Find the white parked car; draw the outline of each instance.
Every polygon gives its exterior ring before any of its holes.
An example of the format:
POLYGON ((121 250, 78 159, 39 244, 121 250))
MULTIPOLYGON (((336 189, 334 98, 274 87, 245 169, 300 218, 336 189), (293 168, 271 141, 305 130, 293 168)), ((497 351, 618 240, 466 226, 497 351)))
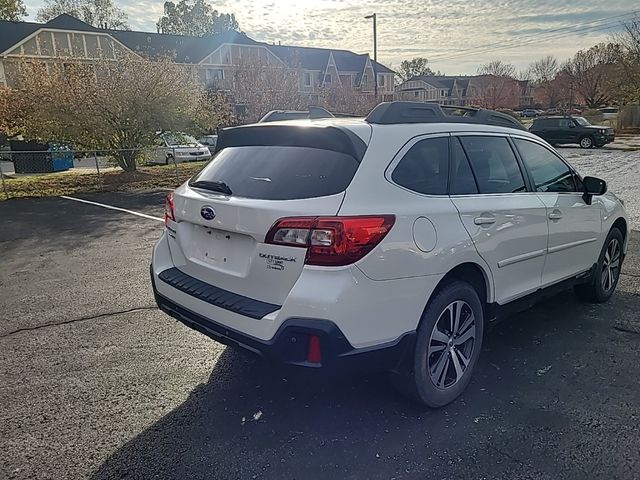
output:
POLYGON ((401 389, 422 403, 435 407, 450 403, 465 389, 476 366, 488 323, 532 301, 535 296, 573 286, 581 297, 598 302, 607 301, 615 290, 627 246, 628 221, 622 204, 601 179, 580 176, 548 143, 525 130, 514 118, 491 111, 468 109, 465 116, 449 116, 437 105, 406 102, 379 104, 366 119, 298 120, 225 129, 219 137, 219 152, 201 172, 167 197, 165 208, 166 228, 153 253, 151 272, 156 301, 162 310, 193 328, 225 344, 246 349, 274 361, 303 367, 329 369, 351 366, 391 371, 401 389))
POLYGON ((151 163, 162 164, 166 164, 173 163, 174 159, 176 163, 191 161, 200 161, 209 159, 211 155, 208 147, 197 141, 193 136, 178 132, 165 132, 158 135, 155 143, 156 145, 151 154, 151 163))
POLYGON ((216 146, 218 137, 217 135, 205 135, 198 139, 198 142, 208 148, 210 153, 213 154, 215 151, 216 146))

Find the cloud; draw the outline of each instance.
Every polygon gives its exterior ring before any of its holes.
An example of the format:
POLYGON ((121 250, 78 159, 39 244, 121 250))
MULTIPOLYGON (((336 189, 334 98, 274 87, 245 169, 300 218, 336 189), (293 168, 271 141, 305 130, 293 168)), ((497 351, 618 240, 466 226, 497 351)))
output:
MULTIPOLYGON (((389 66, 398 65, 402 60, 420 56, 430 58, 434 67, 448 73, 473 73, 478 65, 497 57, 510 61, 522 70, 534 58, 552 54, 562 59, 569 57, 577 50, 607 39, 609 32, 618 29, 624 14, 640 9, 637 0, 582 0, 569 5, 563 0, 442 0, 438 1, 412 0, 381 0, 372 3, 361 0, 217 0, 211 2, 219 11, 235 14, 243 31, 258 41, 287 44, 347 49, 360 53, 373 53, 372 24, 364 16, 376 12, 378 17, 378 58, 389 66)), ((163 1, 140 0, 116 0, 129 16, 129 21, 134 29, 155 31, 155 24, 163 10, 163 1)), ((30 15, 35 15, 37 2, 27 3, 30 15)))

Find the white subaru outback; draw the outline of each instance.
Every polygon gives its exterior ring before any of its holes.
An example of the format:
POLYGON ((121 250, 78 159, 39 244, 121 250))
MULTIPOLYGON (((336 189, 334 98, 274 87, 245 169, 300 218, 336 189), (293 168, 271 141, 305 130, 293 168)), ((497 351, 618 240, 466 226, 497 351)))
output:
POLYGON ((392 102, 378 105, 365 119, 294 120, 224 129, 219 138, 214 159, 198 174, 167 197, 165 208, 166 228, 153 253, 151 272, 156 302, 165 313, 220 342, 250 350, 270 360, 301 367, 327 369, 353 366, 390 371, 404 391, 424 404, 435 407, 450 403, 467 387, 480 353, 483 335, 489 322, 512 310, 528 306, 537 294, 574 286, 579 296, 599 303, 610 298, 616 288, 627 245, 628 224, 623 206, 600 179, 580 176, 552 147, 508 116, 488 110, 452 110, 424 103, 392 102))

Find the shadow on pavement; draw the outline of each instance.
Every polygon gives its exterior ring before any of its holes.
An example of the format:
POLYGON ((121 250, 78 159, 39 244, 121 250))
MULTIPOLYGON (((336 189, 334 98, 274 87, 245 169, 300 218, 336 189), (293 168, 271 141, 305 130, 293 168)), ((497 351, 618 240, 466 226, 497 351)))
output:
MULTIPOLYGON (((185 479, 198 478, 423 478, 431 471, 439 478, 594 478, 604 474, 626 477, 633 472, 635 436, 628 417, 637 413, 637 379, 640 369, 634 352, 638 337, 613 329, 613 322, 599 319, 613 304, 598 306, 581 304, 568 292, 496 326, 489 334, 474 380, 459 401, 439 410, 422 409, 396 394, 382 375, 355 376, 333 380, 304 375, 286 375, 230 348, 222 354, 207 383, 193 390, 183 404, 123 446, 101 466, 92 479, 139 478, 185 479)), ((615 303, 619 316, 636 315, 638 296, 618 292, 615 303)))

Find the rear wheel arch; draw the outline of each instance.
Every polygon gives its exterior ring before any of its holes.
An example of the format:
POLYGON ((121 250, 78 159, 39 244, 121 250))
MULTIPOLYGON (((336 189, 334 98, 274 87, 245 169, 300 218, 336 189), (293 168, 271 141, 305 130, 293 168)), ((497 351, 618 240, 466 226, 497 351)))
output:
MULTIPOLYGON (((487 306, 492 301, 493 295, 491 287, 492 283, 490 275, 479 264, 472 262, 465 262, 454 267, 439 281, 430 298, 432 298, 442 289, 453 282, 458 281, 462 281, 471 285, 476 291, 485 310, 485 315, 487 312, 487 306)), ((425 305, 425 311, 428 306, 430 302, 425 305)))

